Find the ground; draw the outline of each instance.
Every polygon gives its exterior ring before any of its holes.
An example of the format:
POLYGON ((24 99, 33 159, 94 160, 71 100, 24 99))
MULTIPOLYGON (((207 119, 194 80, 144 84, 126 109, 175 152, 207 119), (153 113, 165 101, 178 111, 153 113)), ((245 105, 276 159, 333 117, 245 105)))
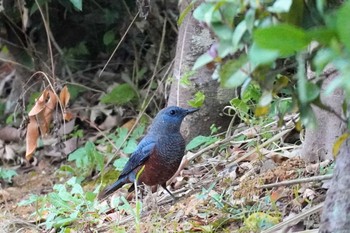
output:
MULTIPOLYGON (((111 207, 113 202, 121 196, 127 196, 125 190, 116 192, 112 197, 108 198, 109 206, 103 214, 95 215, 95 219, 83 224, 74 222, 67 226, 77 231, 120 232, 154 232, 258 232, 282 221, 296 216, 323 201, 325 197, 326 187, 326 180, 297 182, 302 178, 326 174, 332 167, 331 163, 311 164, 306 164, 297 156, 300 148, 300 143, 284 143, 297 132, 291 131, 291 127, 284 129, 274 129, 272 135, 284 134, 282 141, 280 137, 271 137, 263 141, 259 141, 263 129, 246 127, 233 133, 232 140, 217 139, 215 148, 212 144, 187 153, 184 160, 184 169, 174 178, 169 187, 179 199, 175 203, 167 193, 160 189, 155 193, 145 192, 141 200, 143 204, 139 216, 135 217, 128 208, 121 208, 124 204, 120 202, 118 207, 111 207), (296 184, 264 188, 262 185, 297 179, 296 184), (245 135, 243 140, 235 139, 234 134, 245 135), (257 143, 265 146, 260 148, 257 143)), ((44 228, 38 228, 38 223, 45 221, 48 215, 32 215, 39 209, 36 203, 24 206, 17 206, 20 202, 29 198, 31 194, 45 195, 51 192, 54 184, 65 183, 69 177, 63 176, 58 172, 60 166, 71 163, 66 160, 55 162, 43 156, 35 165, 29 165, 18 169, 19 175, 14 177, 13 183, 4 187, 1 191, 1 228, 6 232, 13 232, 20 229, 24 232, 42 232, 44 228)), ((295 230, 300 230, 318 228, 320 211, 298 221, 288 227, 295 230)), ((131 209, 137 210, 134 194, 127 198, 131 209)), ((93 190, 96 184, 88 181, 82 184, 85 190, 93 190)), ((106 206, 108 202, 104 201, 102 205, 106 206)))

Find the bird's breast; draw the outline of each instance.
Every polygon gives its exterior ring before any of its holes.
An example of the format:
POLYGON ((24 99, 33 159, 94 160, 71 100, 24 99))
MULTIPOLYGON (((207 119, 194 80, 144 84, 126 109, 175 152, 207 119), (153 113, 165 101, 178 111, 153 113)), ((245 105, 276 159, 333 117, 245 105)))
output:
POLYGON ((172 137, 159 138, 155 149, 152 153, 149 158, 144 165, 144 169, 139 179, 139 183, 144 183, 147 185, 152 185, 163 184, 167 181, 174 175, 178 168, 184 155, 185 146, 185 142, 181 135, 180 136, 172 137))

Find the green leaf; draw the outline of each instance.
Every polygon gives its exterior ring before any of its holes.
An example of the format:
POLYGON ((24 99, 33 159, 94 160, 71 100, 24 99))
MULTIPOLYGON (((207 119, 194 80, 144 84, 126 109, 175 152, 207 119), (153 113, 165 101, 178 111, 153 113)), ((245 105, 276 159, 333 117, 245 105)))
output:
POLYGON ((232 43, 234 48, 238 48, 238 47, 243 36, 247 29, 247 26, 245 21, 243 21, 239 23, 236 27, 233 33, 232 39, 232 43))
POLYGON ((250 109, 248 105, 245 102, 238 98, 235 98, 230 101, 230 103, 231 105, 236 108, 239 112, 247 114, 250 109))
POLYGON ((251 61, 253 67, 257 67, 257 66, 265 64, 269 64, 275 61, 279 56, 279 52, 276 50, 265 49, 261 48, 255 43, 253 43, 248 53, 249 60, 251 61))
POLYGON ((312 61, 314 66, 315 66, 317 74, 321 74, 326 66, 327 65, 334 59, 335 59, 336 55, 334 51, 332 49, 328 48, 324 48, 319 50, 312 61))
POLYGON ((144 124, 140 124, 132 131, 134 132, 132 132, 130 137, 136 139, 140 138, 144 133, 145 129, 145 125, 144 124))
POLYGON ((317 125, 317 122, 316 117, 310 105, 311 104, 302 104, 300 107, 300 112, 302 124, 308 128, 313 129, 315 129, 317 125))
POLYGON ((279 24, 279 25, 263 28, 258 29, 254 32, 253 37, 256 44, 261 48, 279 51, 282 56, 289 56, 306 48, 310 41, 304 30, 288 24, 279 24))
POLYGON ((291 6, 293 1, 291 0, 276 0, 273 5, 267 8, 268 11, 274 13, 282 13, 289 12, 291 6))
POLYGON ((184 85, 185 86, 190 86, 191 83, 190 78, 197 72, 193 70, 191 70, 186 72, 185 73, 180 79, 180 84, 184 85))
POLYGON ((189 101, 188 102, 188 103, 191 107, 198 108, 202 106, 204 102, 205 98, 205 94, 203 92, 199 91, 197 92, 196 93, 194 99, 193 99, 189 101))
POLYGON ((212 25, 212 29, 217 36, 220 40, 221 41, 227 41, 231 40, 232 36, 232 28, 228 27, 228 26, 221 23, 215 23, 212 25))
POLYGON ((306 85, 306 93, 307 93, 306 97, 306 101, 309 102, 310 102, 316 99, 319 95, 320 94, 320 90, 319 86, 311 82, 307 82, 306 85))
POLYGON ((0 167, 0 179, 2 179, 6 182, 8 183, 12 183, 12 178, 17 175, 18 175, 16 171, 11 169, 7 169, 0 167))
POLYGON ((123 148, 123 152, 126 154, 130 154, 132 153, 136 150, 137 146, 137 143, 135 139, 133 138, 132 138, 125 144, 127 145, 123 148))
POLYGON ((349 15, 350 9, 350 1, 346 1, 339 10, 336 15, 336 23, 337 31, 339 35, 341 41, 350 52, 350 19, 349 15))
POLYGON ((122 144, 127 136, 128 132, 128 129, 126 128, 117 128, 117 137, 114 141, 117 148, 121 148, 122 144))
POLYGON ((70 1, 73 5, 74 7, 80 11, 82 11, 82 0, 70 0, 70 1))
POLYGON ((68 158, 68 161, 75 161, 78 168, 82 168, 87 161, 86 156, 86 152, 85 148, 81 147, 82 148, 79 148, 70 154, 68 158))
POLYGON ((279 219, 278 217, 274 217, 265 213, 261 212, 257 212, 248 216, 244 221, 244 230, 245 228, 247 232, 259 232, 263 230, 267 229, 279 223, 279 219))
POLYGON ((43 197, 41 197, 35 194, 30 194, 29 198, 24 200, 22 200, 16 205, 20 206, 24 206, 29 205, 33 203, 37 202, 43 199, 43 197))
POLYGON ((249 72, 247 64, 247 58, 245 55, 241 55, 237 60, 230 60, 224 64, 221 68, 219 72, 221 83, 224 87, 231 88, 237 87, 241 85, 249 76, 248 72, 249 72))
POLYGON ((192 9, 193 9, 195 1, 192 1, 191 3, 186 6, 186 7, 181 13, 177 22, 178 26, 180 26, 185 18, 192 9))
POLYGON ((115 40, 115 34, 113 30, 110 30, 106 32, 103 37, 103 41, 104 45, 107 45, 105 46, 112 44, 115 40))
POLYGON ((236 47, 232 46, 232 39, 225 41, 220 41, 217 51, 218 55, 218 57, 223 58, 230 54, 234 54, 237 50, 239 47, 240 46, 236 47))
POLYGON ((115 170, 122 171, 126 164, 129 159, 125 157, 121 157, 121 158, 115 160, 113 164, 113 166, 117 169, 115 170))
POLYGON ((131 101, 136 97, 136 93, 135 91, 129 84, 125 83, 120 85, 119 85, 116 87, 109 93, 102 97, 101 102, 106 104, 110 104, 123 105, 130 102, 131 101))
POLYGON ((306 32, 308 37, 311 39, 309 40, 314 40, 324 45, 329 45, 333 39, 337 37, 336 31, 333 30, 328 28, 315 28, 311 29, 306 32))
POLYGON ((207 53, 202 54, 199 58, 198 56, 198 58, 193 66, 192 70, 195 70, 213 61, 214 60, 214 56, 213 58, 210 54, 207 53))
POLYGON ((197 20, 202 22, 206 22, 209 25, 216 22, 220 23, 221 21, 221 15, 219 11, 215 6, 213 3, 202 3, 197 7, 193 13, 193 17, 197 20))
POLYGON ((216 137, 208 136, 201 136, 201 135, 194 138, 187 144, 186 149, 187 150, 191 150, 204 144, 209 144, 213 143, 218 140, 217 139, 216 137))
POLYGON ((68 84, 67 86, 70 94, 70 100, 72 101, 76 99, 81 93, 86 91, 86 89, 84 87, 72 84, 68 84))

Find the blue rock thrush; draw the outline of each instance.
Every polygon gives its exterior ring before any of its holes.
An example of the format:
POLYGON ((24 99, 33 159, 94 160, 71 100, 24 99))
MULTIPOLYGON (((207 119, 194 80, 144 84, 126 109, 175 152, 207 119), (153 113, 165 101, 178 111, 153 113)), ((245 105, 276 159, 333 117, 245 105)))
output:
MULTIPOLYGON (((180 127, 183 120, 186 116, 198 110, 199 109, 184 109, 176 106, 172 106, 163 109, 158 113, 145 136, 140 142, 128 161, 120 175, 117 181, 108 187, 99 194, 99 199, 102 199, 120 188, 125 184, 134 182, 138 173, 143 166, 143 172, 139 175, 138 184, 145 184, 151 186, 160 184, 174 199, 174 197, 171 192, 166 188, 166 183, 176 172, 183 158, 185 149, 185 141, 180 132, 180 127)), ((134 189, 134 184, 127 190, 131 193, 134 189)))

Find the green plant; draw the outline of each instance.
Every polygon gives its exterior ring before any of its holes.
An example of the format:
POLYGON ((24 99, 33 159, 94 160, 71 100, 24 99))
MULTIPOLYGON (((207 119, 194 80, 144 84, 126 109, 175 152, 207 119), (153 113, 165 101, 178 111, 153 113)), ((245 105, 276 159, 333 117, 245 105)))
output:
MULTIPOLYGON (((350 2, 346 1, 339 9, 335 9, 331 2, 321 0, 308 2, 287 0, 277 0, 273 1, 205 1, 196 8, 193 15, 197 20, 209 26, 218 39, 217 45, 197 59, 192 69, 196 69, 210 62, 216 62, 216 73, 222 86, 232 88, 240 86, 244 89, 250 83, 259 84, 262 91, 255 110, 255 115, 260 116, 268 114, 271 108, 273 111, 280 110, 281 116, 298 105, 303 125, 315 126, 315 119, 311 104, 321 106, 319 102, 320 86, 324 78, 321 74, 327 65, 331 64, 341 73, 326 88, 326 93, 332 93, 336 87, 345 90, 347 103, 350 99, 350 86, 348 80, 350 73, 350 34, 346 25, 350 25, 350 19, 346 16, 350 10, 350 2), (312 64, 311 68, 315 71, 316 75, 312 80, 306 78, 306 63, 312 64), (273 106, 273 96, 286 97, 273 106), (309 55, 308 48, 312 43, 316 45, 309 55), (295 72, 289 72, 292 68, 295 72), (306 9, 316 9, 312 11, 306 9), (235 55, 233 60, 231 55, 235 55), (282 83, 278 80, 282 78, 282 83)), ((230 104, 247 112, 246 103, 235 100, 230 104)))
POLYGON ((17 175, 18 175, 16 171, 11 169, 7 169, 0 167, 0 179, 1 179, 8 183, 12 183, 12 178, 17 175))
POLYGON ((53 192, 45 196, 31 195, 29 199, 20 202, 19 206, 34 204, 38 207, 33 214, 46 220, 38 226, 44 226, 48 230, 54 228, 58 230, 58 232, 68 232, 72 230, 82 230, 89 226, 93 226, 100 221, 100 215, 104 213, 107 209, 104 205, 100 204, 96 199, 100 186, 99 186, 92 192, 83 190, 78 178, 73 177, 64 184, 56 184, 53 188, 53 192))
POLYGON ((73 174, 78 176, 81 177, 86 177, 91 174, 91 172, 95 170, 99 171, 103 171, 102 170, 104 166, 104 159, 103 155, 99 152, 97 150, 94 144, 90 141, 86 142, 85 146, 78 149, 69 155, 68 160, 69 161, 74 161, 77 169, 69 169, 65 168, 66 170, 75 172, 73 174))
POLYGON ((117 86, 110 92, 103 96, 101 100, 102 103, 110 104, 123 105, 128 103, 135 99, 137 97, 137 93, 133 87, 129 84, 125 83, 117 86))
POLYGON ((209 136, 203 136, 201 135, 197 136, 190 141, 186 146, 186 150, 192 150, 198 147, 202 146, 206 146, 212 144, 220 139, 218 137, 213 135, 213 134, 217 133, 218 129, 215 125, 213 125, 210 127, 211 131, 211 135, 209 136))

